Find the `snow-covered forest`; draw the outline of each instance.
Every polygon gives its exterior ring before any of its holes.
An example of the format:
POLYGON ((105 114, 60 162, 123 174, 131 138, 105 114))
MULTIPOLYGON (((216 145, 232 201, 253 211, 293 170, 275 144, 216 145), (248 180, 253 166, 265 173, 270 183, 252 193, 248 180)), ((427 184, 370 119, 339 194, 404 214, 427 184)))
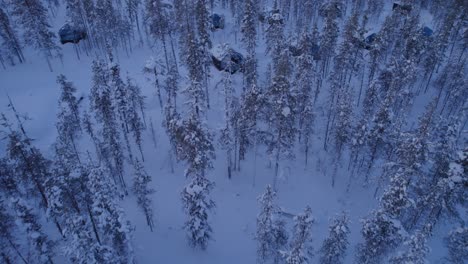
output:
POLYGON ((0 264, 64 263, 185 263, 190 264, 269 263, 282 264, 397 263, 468 263, 468 80, 467 76, 468 2, 464 0, 29 0, 0 0, 0 264))

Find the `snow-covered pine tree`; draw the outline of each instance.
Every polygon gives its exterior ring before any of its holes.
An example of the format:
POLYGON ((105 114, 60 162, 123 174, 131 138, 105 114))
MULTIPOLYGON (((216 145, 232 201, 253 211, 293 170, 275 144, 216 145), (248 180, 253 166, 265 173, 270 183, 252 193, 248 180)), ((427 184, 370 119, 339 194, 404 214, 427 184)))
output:
POLYGON ((16 57, 20 63, 24 63, 24 58, 21 45, 18 37, 17 32, 13 27, 9 17, 3 8, 0 7, 0 37, 2 40, 0 47, 0 56, 6 57, 10 61, 11 65, 15 64, 14 58, 16 57))
POLYGON ((427 255, 430 250, 427 244, 428 237, 430 234, 430 227, 426 227, 422 230, 416 231, 416 233, 407 238, 403 244, 403 249, 395 256, 390 258, 390 263, 397 264, 427 264, 427 255))
POLYGON ((266 53, 272 56, 274 64, 276 64, 279 57, 282 51, 285 47, 284 32, 284 23, 285 23, 284 19, 280 13, 275 13, 268 17, 268 25, 265 34, 266 49, 266 53))
POLYGON ((232 126, 231 121, 233 114, 233 102, 234 90, 232 84, 231 75, 229 72, 225 72, 223 78, 224 86, 223 84, 224 91, 225 103, 224 110, 225 126, 221 129, 220 142, 221 148, 226 150, 227 165, 227 169, 228 179, 231 179, 232 175, 232 171, 233 151, 237 151, 234 147, 233 137, 233 130, 232 126))
POLYGON ((142 145, 143 144, 142 135, 143 130, 146 128, 146 121, 144 97, 141 92, 141 88, 136 84, 128 76, 126 84, 128 105, 127 119, 127 123, 129 127, 129 131, 132 133, 135 143, 137 146, 141 155, 142 161, 145 161, 144 157, 142 145))
POLYGON ((209 33, 210 23, 209 17, 209 13, 207 7, 207 0, 196 0, 195 3, 195 15, 198 34, 200 40, 200 44, 202 45, 204 52, 204 54, 207 54, 207 52, 211 47, 212 45, 209 33))
POLYGON ((450 263, 461 264, 465 263, 468 256, 468 227, 458 227, 450 232, 446 239, 446 244, 449 252, 448 255, 448 259, 450 263))
POLYGON ((51 27, 49 23, 49 19, 47 11, 40 0, 29 0, 25 1, 21 0, 13 0, 11 2, 13 14, 17 19, 19 24, 23 27, 23 37, 26 44, 31 46, 43 54, 48 64, 50 70, 52 71, 50 60, 51 59, 56 57, 61 58, 62 56, 60 47, 55 42, 56 35, 51 31, 51 27))
POLYGON ((136 160, 134 162, 134 168, 133 185, 132 189, 137 198, 137 202, 139 207, 143 211, 148 225, 151 231, 155 230, 154 229, 154 222, 153 203, 151 197, 151 195, 156 191, 149 186, 151 182, 151 177, 147 173, 144 168, 143 164, 140 161, 136 160))
POLYGON ((308 51, 312 50, 312 36, 304 31, 301 36, 299 42, 299 49, 303 51, 303 53, 299 58, 297 64, 298 64, 295 76, 294 84, 296 91, 296 112, 298 116, 299 129, 298 133, 299 139, 303 144, 305 159, 305 164, 307 165, 312 133, 313 132, 314 114, 313 108, 314 98, 312 92, 315 81, 315 76, 314 72, 315 66, 312 55, 308 51))
POLYGON ((366 264, 376 264, 381 263, 382 257, 388 253, 392 249, 396 247, 402 240, 401 227, 400 223, 395 221, 382 210, 373 211, 371 218, 365 219, 363 222, 363 227, 361 231, 362 235, 364 238, 365 242, 358 245, 357 249, 356 262, 366 264))
POLYGON ((196 174, 198 175, 192 175, 189 184, 185 186, 182 192, 182 200, 185 212, 188 216, 188 220, 184 223, 184 229, 186 230, 189 243, 192 247, 204 250, 207 248, 208 243, 212 236, 212 229, 209 220, 209 215, 215 206, 215 202, 210 197, 210 193, 214 186, 213 183, 202 175, 196 174))
POLYGON ((363 220, 363 227, 361 231, 364 238, 364 242, 359 244, 356 259, 357 262, 366 264, 375 263, 380 263, 385 256, 399 245, 407 235, 406 231, 401 221, 401 215, 404 209, 408 207, 412 202, 408 194, 407 188, 408 184, 407 175, 404 174, 404 171, 399 171, 392 177, 390 185, 384 193, 380 202, 380 208, 372 212, 371 216, 363 220))
POLYGON ((11 203, 14 210, 18 219, 23 227, 27 235, 27 240, 30 246, 34 251, 34 258, 38 260, 39 263, 53 263, 53 258, 55 254, 54 249, 54 244, 52 240, 50 240, 46 233, 44 233, 43 229, 40 223, 40 219, 29 204, 21 198, 11 198, 11 203))
POLYGON ((90 231, 91 227, 87 219, 82 216, 77 216, 79 217, 67 218, 66 221, 67 229, 65 229, 66 241, 66 245, 63 249, 64 254, 72 263, 83 264, 94 264, 105 263, 116 264, 123 263, 118 260, 116 252, 109 246, 99 243, 93 236, 92 230, 90 231))
POLYGON ((12 169, 19 175, 21 175, 19 182, 22 189, 42 200, 41 204, 44 208, 48 208, 48 202, 44 184, 50 176, 50 161, 45 158, 39 150, 31 145, 31 139, 16 131, 12 131, 8 134, 7 157, 12 165, 12 169))
POLYGON ((215 205, 214 201, 210 198, 210 193, 214 185, 210 180, 206 178, 206 170, 213 168, 212 161, 215 157, 212 135, 197 116, 195 112, 192 112, 191 116, 186 120, 181 123, 176 123, 174 127, 175 129, 174 134, 178 158, 187 162, 188 164, 185 174, 189 181, 181 193, 183 206, 188 218, 184 226, 187 233, 187 237, 190 245, 196 248, 206 249, 208 242, 211 237, 212 230, 209 221, 209 213, 214 209, 215 205))
POLYGON ((328 237, 324 241, 320 250, 320 263, 325 264, 339 264, 344 262, 345 255, 349 244, 348 237, 350 232, 349 225, 349 219, 347 213, 342 213, 342 214, 332 219, 328 228, 329 232, 328 237))
POLYGON ((245 0, 245 11, 244 16, 242 20, 241 30, 242 36, 242 40, 246 46, 247 52, 250 55, 255 54, 257 32, 256 29, 258 13, 259 11, 257 10, 253 0, 245 0))
POLYGON ((288 239, 287 231, 285 229, 285 223, 279 216, 280 209, 276 203, 276 193, 269 184, 266 188, 265 193, 258 197, 259 202, 261 207, 260 212, 257 217, 257 228, 255 238, 257 241, 257 261, 260 263, 264 263, 272 259, 274 263, 280 263, 281 257, 280 251, 285 247, 288 239))
POLYGON ((102 124, 102 129, 101 134, 103 139, 101 144, 99 145, 101 157, 112 172, 112 175, 114 182, 119 184, 122 189, 126 190, 126 185, 123 176, 124 158, 121 143, 120 135, 117 123, 116 108, 113 97, 113 91, 110 82, 110 76, 106 64, 102 61, 94 61, 92 66, 93 76, 93 84, 90 95, 90 107, 92 112, 94 112, 95 119, 102 124))
POLYGON ((246 154, 248 149, 253 146, 255 149, 255 157, 256 155, 256 150, 258 139, 258 130, 259 112, 265 102, 260 89, 256 85, 252 85, 245 93, 241 98, 239 118, 238 122, 239 128, 239 160, 244 160, 246 154))
POLYGON ((244 17, 243 17, 241 25, 242 41, 245 44, 248 56, 244 64, 244 75, 246 80, 247 88, 257 84, 257 68, 256 51, 255 51, 257 43, 256 39, 257 35, 256 27, 257 23, 258 10, 256 10, 256 6, 252 0, 246 0, 244 9, 245 9, 244 17))
POLYGON ((136 26, 139 36, 141 45, 143 42, 140 27, 139 16, 140 10, 141 0, 126 0, 125 2, 128 20, 131 26, 131 31, 133 35, 133 31, 135 25, 136 26))
POLYGON ((320 50, 322 62, 321 69, 322 75, 326 78, 328 68, 331 58, 333 58, 335 53, 335 49, 337 42, 339 34, 339 28, 337 20, 338 18, 338 13, 336 12, 335 5, 330 4, 324 9, 326 16, 324 19, 324 23, 320 45, 320 50))
POLYGON ((455 116, 462 111, 464 102, 463 98, 466 98, 467 94, 467 89, 465 89, 466 77, 466 65, 465 60, 451 61, 445 65, 438 77, 435 81, 435 85, 439 92, 438 98, 442 100, 442 94, 446 94, 443 98, 441 112, 445 116, 455 116))
POLYGON ((185 46, 185 62, 189 72, 190 83, 187 87, 183 92, 187 95, 188 99, 186 103, 189 107, 191 113, 196 115, 199 119, 204 112, 205 106, 209 108, 209 97, 207 83, 203 81, 206 73, 205 68, 201 66, 204 65, 204 55, 198 40, 196 37, 194 32, 190 29, 187 34, 185 46), (202 88, 205 86, 205 89, 202 88))
POLYGON ((91 208, 92 216, 96 222, 100 235, 101 242, 112 248, 116 254, 113 257, 116 262, 123 263, 132 263, 134 260, 134 254, 131 240, 133 228, 130 223, 125 218, 124 210, 118 205, 117 200, 119 197, 117 189, 113 182, 110 182, 109 171, 102 167, 95 167, 90 169, 86 188, 88 189, 91 196, 91 208))
POLYGON ((95 21, 94 27, 95 27, 97 33, 96 37, 102 50, 103 49, 108 49, 107 44, 114 48, 117 47, 123 47, 128 55, 129 49, 128 51, 131 37, 131 25, 127 18, 121 14, 119 4, 109 0, 104 0, 100 1, 97 1, 94 9, 95 13, 94 21, 95 21))
POLYGON ((81 132, 81 122, 79 106, 80 100, 75 97, 76 89, 72 83, 68 81, 64 75, 58 75, 57 82, 61 88, 61 95, 59 101, 59 112, 57 116, 57 122, 56 124, 58 133, 57 146, 59 148, 66 148, 68 150, 68 155, 63 155, 76 160, 74 161, 80 162, 79 153, 77 147, 77 141, 81 132), (75 157, 70 157, 70 154, 75 157))
POLYGON ((294 233, 290 247, 290 250, 286 252, 282 252, 286 264, 305 264, 309 263, 313 255, 312 240, 311 228, 314 221, 311 208, 307 206, 304 211, 304 212, 294 217, 295 224, 294 225, 294 233))
POLYGON ((27 264, 27 261, 19 249, 20 247, 17 242, 15 236, 16 229, 15 220, 15 216, 11 215, 2 197, 0 197, 0 259, 6 264, 20 263, 21 261, 27 264))
POLYGON ((271 137, 268 143, 268 153, 274 156, 275 168, 274 183, 273 187, 276 189, 277 180, 279 169, 279 162, 284 157, 289 158, 293 157, 292 148, 293 148, 296 134, 295 120, 295 116, 294 112, 296 103, 289 80, 292 72, 289 53, 286 49, 278 59, 278 63, 275 69, 275 74, 273 81, 266 94, 265 98, 267 98, 267 108, 270 113, 268 121, 271 127, 271 137))

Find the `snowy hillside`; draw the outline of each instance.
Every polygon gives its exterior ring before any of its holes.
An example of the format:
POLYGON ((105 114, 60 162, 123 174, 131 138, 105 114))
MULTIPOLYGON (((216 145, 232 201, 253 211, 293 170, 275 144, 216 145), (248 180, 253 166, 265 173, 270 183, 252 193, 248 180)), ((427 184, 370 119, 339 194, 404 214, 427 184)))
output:
POLYGON ((199 264, 275 263, 288 264, 323 263, 468 263, 468 154, 467 119, 468 85, 467 79, 468 4, 462 0, 210 0, 0 0, 0 263, 176 263, 199 264))

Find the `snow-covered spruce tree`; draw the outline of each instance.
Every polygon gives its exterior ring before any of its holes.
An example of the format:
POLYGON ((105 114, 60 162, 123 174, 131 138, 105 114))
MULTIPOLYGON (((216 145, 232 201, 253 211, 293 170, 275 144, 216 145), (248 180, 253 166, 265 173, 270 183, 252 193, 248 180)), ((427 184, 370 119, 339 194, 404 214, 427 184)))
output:
POLYGON ((131 33, 133 36, 133 30, 136 25, 136 27, 140 38, 140 42, 142 45, 142 37, 140 27, 139 16, 140 10, 141 0, 126 0, 125 3, 125 8, 127 15, 127 17, 131 27, 131 33))
POLYGON ((211 237, 212 230, 208 219, 210 211, 214 209, 215 204, 211 199, 209 195, 214 185, 210 180, 206 178, 206 170, 213 168, 212 161, 215 158, 213 142, 213 136, 201 121, 201 109, 192 96, 194 94, 190 92, 188 94, 189 105, 192 111, 187 119, 182 121, 178 121, 176 112, 172 117, 176 120, 169 121, 172 127, 171 136, 176 147, 176 152, 178 159, 186 161, 188 165, 185 174, 189 181, 181 193, 183 206, 188 218, 184 226, 187 233, 187 237, 190 245, 196 248, 206 249, 208 241, 211 237))
POLYGON ((267 98, 267 108, 270 113, 268 122, 271 127, 271 136, 268 143, 268 153, 274 156, 275 167, 274 184, 275 189, 279 170, 279 162, 284 157, 289 158, 293 157, 292 148, 293 148, 296 134, 295 119, 294 108, 295 110, 295 97, 293 94, 289 80, 292 70, 288 51, 284 50, 278 59, 278 63, 275 69, 275 74, 273 81, 266 94, 265 98, 267 98))
POLYGON ((399 245, 402 239, 402 227, 399 222, 395 221, 382 210, 373 211, 371 218, 365 219, 363 222, 363 227, 361 231, 364 238, 365 242, 358 245, 357 250, 356 263, 373 264, 381 263, 382 257, 388 253, 392 249, 399 245))
POLYGON ((334 171, 332 177, 332 187, 335 183, 336 174, 338 166, 341 161, 341 157, 344 147, 350 142, 352 134, 353 116, 353 112, 352 101, 353 97, 348 87, 338 92, 336 104, 333 108, 336 116, 334 117, 333 128, 332 133, 335 151, 336 158, 334 171))
POLYGON ((324 241, 320 250, 320 263, 327 264, 338 264, 343 263, 347 249, 349 244, 348 237, 350 232, 349 227, 349 219, 347 213, 342 213, 342 214, 332 219, 329 226, 329 235, 324 241))
POLYGON ((190 83, 187 88, 183 91, 189 99, 186 103, 189 107, 191 112, 196 114, 199 119, 200 115, 204 111, 205 107, 209 107, 209 97, 207 84, 204 80, 205 73, 205 68, 200 66, 204 64, 204 55, 198 40, 192 30, 189 30, 187 33, 185 48, 186 53, 185 56, 185 62, 189 72, 190 83))
POLYGON ((339 46, 337 56, 334 57, 334 65, 332 74, 330 77, 331 86, 328 100, 329 106, 329 111, 327 119, 327 125, 324 146, 327 150, 328 133, 331 131, 337 157, 337 163, 339 163, 343 146, 348 143, 351 126, 353 95, 350 84, 352 78, 357 72, 361 66, 363 57, 360 36, 358 30, 358 18, 357 14, 353 14, 347 22, 343 34, 343 43, 339 46))
POLYGON ((57 116, 57 121, 56 125, 58 133, 57 146, 59 148, 66 148, 68 150, 68 158, 73 158, 69 155, 73 155, 75 161, 80 162, 77 146, 77 141, 81 132, 81 122, 79 106, 79 99, 75 97, 76 89, 72 83, 68 81, 64 75, 58 75, 57 82, 61 88, 61 95, 59 101, 59 112, 57 116))
POLYGON ((211 48, 212 44, 210 38, 209 32, 210 24, 209 13, 207 7, 207 0, 196 0, 195 3, 195 15, 198 35, 200 40, 200 44, 201 44, 205 53, 211 48))
POLYGON ((133 154, 129 138, 129 134, 133 134, 134 139, 143 160, 144 160, 142 149, 142 142, 141 133, 143 129, 143 117, 140 117, 140 112, 142 116, 144 107, 143 98, 139 87, 132 83, 128 77, 126 84, 122 79, 120 73, 120 65, 111 61, 110 74, 110 81, 113 103, 117 112, 121 129, 127 148, 130 160, 133 160, 133 154))
POLYGON ((231 179, 232 175, 232 171, 233 151, 236 151, 233 140, 234 135, 233 134, 233 130, 232 126, 231 121, 233 117, 233 96, 234 90, 232 86, 231 75, 229 72, 225 72, 223 78, 224 86, 223 84, 224 91, 225 103, 224 110, 225 126, 221 129, 221 133, 219 141, 220 141, 221 148, 226 150, 227 166, 227 170, 228 178, 231 179))
POLYGON ((465 206, 467 202, 465 186, 468 182, 468 178, 467 174, 468 148, 465 149, 456 153, 450 162, 447 174, 442 176, 434 181, 434 183, 422 198, 418 207, 422 209, 426 209, 429 213, 423 217, 425 217, 425 222, 432 224, 436 224, 443 219, 452 218, 459 220, 463 219, 457 208, 460 206, 465 206))
POLYGON ((135 84, 133 80, 128 77, 126 82, 128 106, 127 113, 127 122, 129 129, 133 136, 135 143, 137 146, 141 155, 142 160, 144 161, 144 158, 142 144, 142 133, 146 126, 146 121, 144 97, 141 92, 141 88, 136 84, 135 84))
POLYGON ((309 263, 313 255, 313 249, 311 244, 312 240, 311 228, 314 221, 311 208, 307 206, 302 214, 300 214, 294 217, 295 224, 294 227, 294 233, 290 247, 290 250, 286 252, 282 252, 286 264, 305 264, 309 263))
POLYGON ((390 263, 397 264, 424 264, 428 263, 426 257, 430 250, 427 244, 427 240, 430 233, 430 227, 426 227, 422 230, 416 231, 416 233, 407 238, 403 244, 402 250, 395 256, 390 259, 390 263))
MULTIPOLYGON (((165 40, 165 37, 168 32, 169 26, 169 19, 164 9, 163 4, 161 0, 145 0, 144 24, 148 27, 149 32, 153 38, 158 39, 165 40)), ((165 45, 165 43, 162 44, 165 45)))
POLYGON ((280 13, 274 13, 268 19, 267 24, 268 22, 267 28, 265 33, 266 43, 266 53, 271 55, 273 59, 274 64, 276 64, 279 57, 282 51, 285 47, 284 32, 284 19, 280 13))
POLYGON ((256 9, 257 6, 254 4, 253 0, 245 0, 245 11, 241 26, 242 42, 245 44, 248 56, 244 64, 244 74, 247 84, 247 88, 257 84, 257 66, 256 53, 255 49, 257 44, 256 41, 257 33, 256 29, 258 12, 256 9))
POLYGON ((174 11, 166 6, 161 0, 145 0, 144 19, 144 23, 147 34, 152 36, 156 40, 161 40, 167 69, 171 68, 170 57, 172 57, 173 63, 177 65, 177 61, 173 39, 173 33, 177 31, 186 21, 178 12, 180 8, 178 1, 174 1, 174 11), (172 56, 170 56, 167 45, 167 39, 169 39, 172 56))
POLYGON ((111 0, 96 1, 95 12, 95 24, 94 26, 98 35, 96 37, 102 49, 106 49, 106 45, 110 45, 114 48, 119 46, 125 48, 128 53, 128 46, 130 41, 131 33, 131 25, 127 18, 120 14, 119 9, 118 4, 114 4, 111 0))
POLYGON ((101 243, 105 244, 113 249, 115 253, 114 259, 120 263, 132 263, 134 260, 134 256, 131 238, 133 229, 129 222, 125 218, 124 210, 118 205, 117 200, 119 197, 117 189, 108 175, 109 171, 102 167, 95 167, 90 169, 87 185, 86 187, 91 195, 91 212, 100 234, 101 243))
POLYGON ((104 160, 106 164, 112 172, 112 176, 115 182, 119 184, 121 188, 126 189, 126 185, 123 176, 124 158, 121 143, 120 134, 118 128, 118 122, 116 114, 116 108, 113 97, 113 91, 110 82, 110 76, 106 64, 102 61, 94 61, 92 66, 93 74, 93 85, 91 89, 90 100, 90 107, 92 112, 94 112, 95 119, 102 124, 102 129, 100 133, 103 139, 101 144, 99 145, 101 156, 104 160))
POLYGON ((258 13, 260 11, 256 10, 256 6, 253 0, 245 0, 245 11, 244 16, 242 20, 241 30, 243 43, 246 45, 247 53, 250 55, 255 54, 257 32, 256 29, 258 13))
POLYGON ((15 64, 14 58, 17 58, 20 63, 24 62, 24 58, 21 45, 16 31, 13 27, 9 17, 5 11, 0 7, 0 39, 2 39, 0 46, 0 56, 4 56, 9 60, 11 65, 15 64))
MULTIPOLYGON (((312 93, 313 85, 315 81, 315 76, 314 72, 315 66, 312 56, 309 52, 305 52, 298 58, 298 65, 295 77, 294 84, 297 94, 295 95, 297 99, 296 112, 298 116, 299 130, 299 141, 302 141, 304 150, 305 160, 305 164, 307 165, 312 133, 313 131, 314 116, 313 105, 314 99, 312 93)), ((301 36, 299 45, 299 49, 303 51, 312 50, 312 44, 311 35, 304 32, 301 36)))
POLYGON ((322 62, 321 69, 322 75, 325 77, 327 74, 328 67, 330 60, 334 57, 335 51, 336 46, 339 33, 339 27, 337 21, 338 15, 335 9, 333 4, 329 4, 325 11, 326 16, 324 19, 324 26, 322 31, 323 33, 321 39, 320 46, 320 50, 322 62))
POLYGON ((11 131, 8 135, 7 156, 12 165, 12 169, 20 176, 19 183, 22 189, 42 200, 41 204, 44 208, 48 208, 48 202, 44 184, 50 176, 50 161, 43 157, 43 156, 39 150, 31 145, 31 139, 19 132, 15 131, 11 131))
POLYGON ((11 215, 2 197, 0 197, 0 259, 6 264, 20 263, 21 261, 27 263, 24 255, 20 252, 18 243, 16 242, 15 233, 16 229, 15 220, 15 216, 11 215))
POLYGON ((38 51, 43 54, 48 64, 50 70, 52 71, 52 67, 50 61, 50 59, 57 57, 62 58, 61 49, 55 44, 55 34, 51 31, 51 27, 48 21, 48 14, 46 9, 40 0, 29 0, 25 1, 21 0, 13 0, 11 3, 13 12, 12 13, 17 19, 19 24, 23 27, 23 37, 26 44, 31 46, 38 51))
POLYGON ((260 212, 257 217, 257 228, 255 238, 257 241, 257 261, 260 263, 265 263, 271 259, 275 263, 280 263, 281 259, 280 251, 284 248, 287 242, 288 238, 287 232, 285 228, 285 223, 279 216, 280 209, 276 204, 276 193, 270 185, 268 185, 265 192, 261 196, 257 197, 261 207, 260 212))
POLYGON ((143 164, 140 161, 136 160, 134 162, 134 168, 133 185, 132 189, 137 198, 137 202, 140 208, 144 213, 147 223, 152 232, 154 228, 154 221, 153 204, 151 196, 155 191, 149 185, 151 182, 151 177, 147 173, 144 168, 143 164))
POLYGON ((446 242, 449 253, 448 254, 448 259, 450 263, 461 264, 465 263, 468 256, 468 227, 458 227, 450 232, 446 239, 446 242))
POLYGON ((212 236, 212 229, 209 220, 209 214, 214 209, 215 205, 214 201, 210 199, 210 193, 214 186, 212 182, 203 176, 198 174, 190 176, 191 180, 188 185, 185 186, 182 192, 182 200, 188 219, 184 225, 184 229, 186 230, 189 243, 192 247, 204 250, 207 248, 208 243, 212 236))
POLYGON ((238 124, 239 128, 239 160, 244 160, 247 151, 250 147, 254 147, 256 156, 256 150, 258 138, 258 128, 259 112, 263 105, 264 107, 264 99, 260 90, 256 85, 252 85, 244 94, 241 99, 239 114, 238 124))
POLYGON ((409 206, 413 202, 409 199, 407 188, 408 184, 407 175, 404 174, 404 171, 399 171, 392 177, 390 185, 384 193, 380 202, 380 208, 372 212, 371 216, 363 220, 363 227, 361 231, 365 242, 359 244, 357 248, 358 250, 356 258, 357 262, 366 264, 375 263, 380 263, 382 258, 398 246, 407 235, 406 231, 400 220, 403 210, 409 206))
POLYGON ((34 256, 38 261, 40 263, 53 263, 54 251, 54 244, 43 231, 38 217, 35 213, 32 207, 26 203, 27 202, 20 198, 12 198, 11 201, 12 206, 16 214, 17 219, 19 220, 27 235, 27 240, 30 246, 34 251, 34 256))
POLYGON ((459 60, 457 61, 451 61, 447 63, 438 77, 435 81, 435 85, 439 92, 438 98, 442 100, 442 94, 446 95, 443 97, 441 113, 445 116, 456 116, 463 108, 464 101, 462 100, 467 97, 467 92, 465 88, 466 74, 466 64, 464 60, 459 60))
POLYGON ((117 264, 121 263, 118 258, 116 252, 110 247, 101 243, 93 237, 93 233, 89 230, 92 228, 86 217, 80 216, 66 219, 66 224, 68 227, 65 231, 66 239, 65 237, 66 245, 63 249, 64 256, 67 256, 72 263, 81 264, 93 264, 106 263, 117 264))

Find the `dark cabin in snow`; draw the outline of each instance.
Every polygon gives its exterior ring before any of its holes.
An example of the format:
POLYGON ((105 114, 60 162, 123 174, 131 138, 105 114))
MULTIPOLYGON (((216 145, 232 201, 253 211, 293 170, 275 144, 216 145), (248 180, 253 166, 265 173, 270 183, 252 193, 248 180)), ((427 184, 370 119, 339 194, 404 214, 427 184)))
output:
POLYGON ((425 25, 422 29, 422 35, 426 37, 431 37, 433 34, 433 30, 430 28, 426 26, 425 25))
POLYGON ((372 44, 375 42, 377 35, 376 33, 373 33, 371 34, 366 37, 365 36, 364 43, 364 48, 368 50, 370 50, 372 48, 372 44))
POLYGON ((412 9, 412 6, 410 5, 406 5, 399 2, 394 2, 393 5, 392 10, 395 11, 402 12, 400 13, 406 14, 410 13, 412 9))
POLYGON ((213 65, 220 71, 224 71, 229 72, 233 74, 242 69, 244 61, 243 55, 231 48, 227 45, 218 45, 212 49, 211 54, 213 65))
POLYGON ((225 19, 223 15, 220 15, 215 13, 210 16, 211 22, 211 28, 213 31, 216 30, 220 29, 224 29, 225 23, 225 19))
POLYGON ((73 24, 66 23, 59 31, 59 35, 61 44, 71 43, 78 44, 80 40, 85 39, 86 39, 87 35, 85 31, 85 30, 82 29, 72 25, 73 24))

